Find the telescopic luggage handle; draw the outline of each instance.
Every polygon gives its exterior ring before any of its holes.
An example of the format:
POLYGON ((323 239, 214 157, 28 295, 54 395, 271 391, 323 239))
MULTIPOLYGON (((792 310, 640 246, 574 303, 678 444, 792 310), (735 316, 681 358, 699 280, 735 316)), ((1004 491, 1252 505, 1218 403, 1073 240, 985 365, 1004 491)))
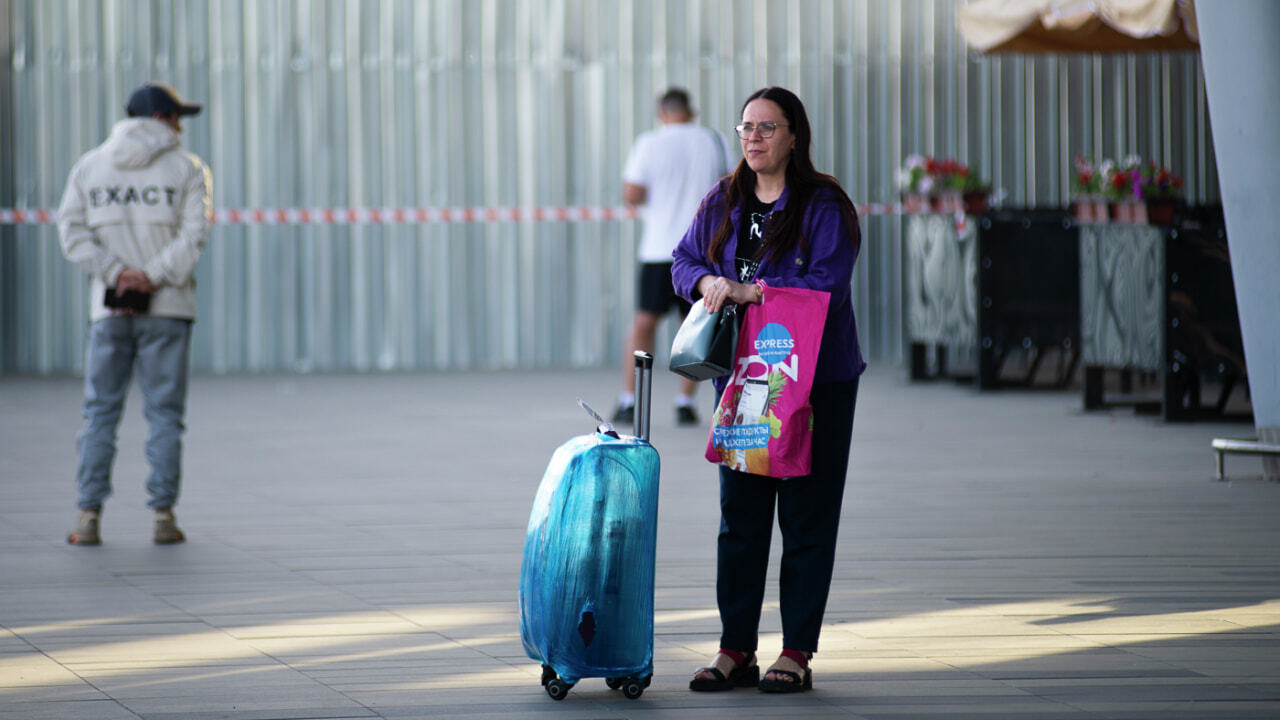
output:
MULTIPOLYGON (((653 355, 643 351, 635 351, 635 402, 633 416, 633 433, 635 437, 648 441, 650 430, 653 355)), ((598 422, 597 432, 616 438, 619 437, 612 424, 606 420, 581 398, 577 398, 577 404, 598 422)))
POLYGON ((635 389, 636 403, 633 421, 634 425, 634 435, 639 438, 648 441, 650 433, 652 371, 654 356, 646 351, 634 351, 635 365, 635 389))

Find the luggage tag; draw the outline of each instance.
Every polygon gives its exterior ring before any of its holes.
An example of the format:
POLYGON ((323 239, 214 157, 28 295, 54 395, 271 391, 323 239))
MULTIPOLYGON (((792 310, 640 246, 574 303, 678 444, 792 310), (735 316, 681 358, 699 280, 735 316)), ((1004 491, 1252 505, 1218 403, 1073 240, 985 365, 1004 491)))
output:
POLYGON ((600 415, 588 404, 582 398, 578 398, 577 402, 581 408, 597 421, 598 424, 596 430, 599 433, 617 439, 621 438, 619 434, 613 427, 611 423, 607 421, 600 415))

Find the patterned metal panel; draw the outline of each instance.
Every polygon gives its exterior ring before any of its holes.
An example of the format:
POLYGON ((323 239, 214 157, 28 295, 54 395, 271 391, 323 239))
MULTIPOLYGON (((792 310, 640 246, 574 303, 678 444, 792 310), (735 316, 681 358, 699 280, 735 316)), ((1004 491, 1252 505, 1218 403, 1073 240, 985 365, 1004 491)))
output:
POLYGON ((955 216, 947 214, 911 215, 906 220, 905 236, 907 315, 907 333, 909 342, 943 345, 956 355, 976 350, 977 330, 977 231, 972 218, 958 228, 955 216))
POLYGON ((1160 227, 1123 224, 1081 224, 1080 229, 1081 327, 1082 358, 1085 365, 1157 371, 1162 370, 1164 271, 1164 229, 1160 227))
MULTIPOLYGON (((955 30, 953 0, 533 0, 284 0, 256 3, 233 0, 0 0, 0 207, 55 207, 72 161, 104 137, 130 88, 147 79, 169 80, 208 111, 186 123, 185 143, 211 164, 217 207, 304 207, 613 206, 619 201, 621 165, 635 135, 653 126, 653 99, 670 83, 690 88, 704 123, 727 134, 747 93, 766 84, 790 85, 806 101, 814 129, 817 167, 836 174, 857 202, 892 202, 895 170, 911 152, 957 157, 991 179, 1009 205, 1044 205, 1066 202, 1071 156, 1140 153, 1183 171, 1192 201, 1215 201, 1217 190, 1199 56, 982 57, 968 53, 955 30)), ((635 222, 590 220, 565 223, 503 222, 406 226, 218 226, 198 271, 201 318, 195 329, 193 363, 215 372, 596 366, 617 364, 633 304, 635 222)), ((75 372, 82 365, 87 283, 61 256, 53 227, 0 225, 0 372, 75 372)), ((902 218, 878 215, 863 220, 864 248, 853 284, 863 344, 872 361, 901 362, 904 345, 902 218)))

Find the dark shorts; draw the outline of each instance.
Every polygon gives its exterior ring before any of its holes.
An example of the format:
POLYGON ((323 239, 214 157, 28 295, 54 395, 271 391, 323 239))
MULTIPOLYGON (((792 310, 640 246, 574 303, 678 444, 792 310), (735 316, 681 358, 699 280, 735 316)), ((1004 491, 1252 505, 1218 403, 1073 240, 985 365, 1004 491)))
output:
POLYGON ((677 307, 682 318, 689 313, 692 305, 675 293, 671 277, 672 263, 642 263, 639 268, 637 282, 637 309, 661 316, 666 314, 673 306, 677 307))

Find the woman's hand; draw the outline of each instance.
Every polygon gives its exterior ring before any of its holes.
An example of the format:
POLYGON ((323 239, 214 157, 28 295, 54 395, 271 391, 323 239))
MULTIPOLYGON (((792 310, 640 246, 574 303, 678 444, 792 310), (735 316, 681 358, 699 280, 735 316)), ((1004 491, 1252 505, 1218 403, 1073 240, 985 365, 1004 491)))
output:
POLYGON ((718 311, 726 304, 758 304, 762 298, 762 291, 759 285, 752 283, 740 283, 725 277, 707 274, 703 276, 697 283, 697 288, 707 311, 713 313, 718 311))

